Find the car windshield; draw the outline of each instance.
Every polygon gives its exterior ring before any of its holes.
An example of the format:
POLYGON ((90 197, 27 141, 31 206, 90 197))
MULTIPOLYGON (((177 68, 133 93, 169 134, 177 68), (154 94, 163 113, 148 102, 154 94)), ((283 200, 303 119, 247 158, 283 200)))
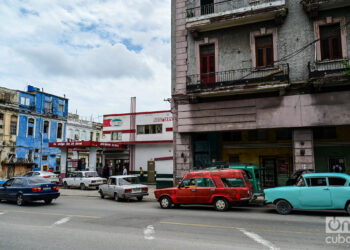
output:
POLYGON ((50 181, 44 178, 40 177, 35 177, 33 178, 29 178, 27 179, 29 184, 44 184, 51 183, 50 181))
POLYGON ((120 178, 119 183, 121 185, 125 185, 138 184, 140 183, 138 178, 136 177, 123 177, 125 178, 120 178))
POLYGON ((98 177, 98 176, 97 172, 86 172, 85 175, 86 178, 94 177, 98 177))

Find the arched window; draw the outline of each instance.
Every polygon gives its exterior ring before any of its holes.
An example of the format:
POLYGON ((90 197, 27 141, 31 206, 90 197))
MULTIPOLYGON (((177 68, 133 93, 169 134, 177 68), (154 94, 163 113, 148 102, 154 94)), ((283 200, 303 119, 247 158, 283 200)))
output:
POLYGON ((12 115, 11 117, 10 126, 10 135, 16 135, 17 133, 17 116, 12 115))
POLYGON ((28 120, 27 135, 28 136, 34 136, 34 128, 35 120, 33 118, 29 118, 28 120))

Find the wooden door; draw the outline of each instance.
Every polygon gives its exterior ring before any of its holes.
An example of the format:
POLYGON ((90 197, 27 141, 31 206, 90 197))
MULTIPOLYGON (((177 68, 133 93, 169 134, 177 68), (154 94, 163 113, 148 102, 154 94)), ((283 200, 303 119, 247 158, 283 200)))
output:
POLYGON ((209 44, 211 45, 205 45, 200 47, 200 71, 201 73, 200 77, 201 79, 201 83, 214 83, 215 81, 215 48, 214 44, 209 44))

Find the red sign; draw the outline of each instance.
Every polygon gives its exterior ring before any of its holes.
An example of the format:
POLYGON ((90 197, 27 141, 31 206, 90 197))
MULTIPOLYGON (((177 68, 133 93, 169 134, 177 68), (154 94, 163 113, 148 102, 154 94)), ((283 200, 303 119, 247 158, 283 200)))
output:
POLYGON ((91 147, 110 148, 125 148, 125 145, 123 145, 119 143, 104 142, 88 141, 76 141, 72 142, 59 142, 49 143, 49 146, 52 147, 65 147, 69 148, 84 147, 91 147))

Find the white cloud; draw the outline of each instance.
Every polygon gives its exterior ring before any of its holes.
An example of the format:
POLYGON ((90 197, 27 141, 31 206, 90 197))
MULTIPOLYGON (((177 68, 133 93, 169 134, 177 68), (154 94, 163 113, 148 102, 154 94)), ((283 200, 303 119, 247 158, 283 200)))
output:
POLYGON ((88 116, 92 114, 120 113, 129 111, 129 101, 131 96, 137 96, 137 107, 138 111, 168 109, 170 105, 162 100, 170 96, 170 0, 74 0, 47 1, 41 0, 5 0, 0 3, 0 31, 2 35, 0 39, 0 84, 5 87, 23 89, 25 85, 31 84, 57 94, 66 94, 70 101, 70 110, 88 116))

